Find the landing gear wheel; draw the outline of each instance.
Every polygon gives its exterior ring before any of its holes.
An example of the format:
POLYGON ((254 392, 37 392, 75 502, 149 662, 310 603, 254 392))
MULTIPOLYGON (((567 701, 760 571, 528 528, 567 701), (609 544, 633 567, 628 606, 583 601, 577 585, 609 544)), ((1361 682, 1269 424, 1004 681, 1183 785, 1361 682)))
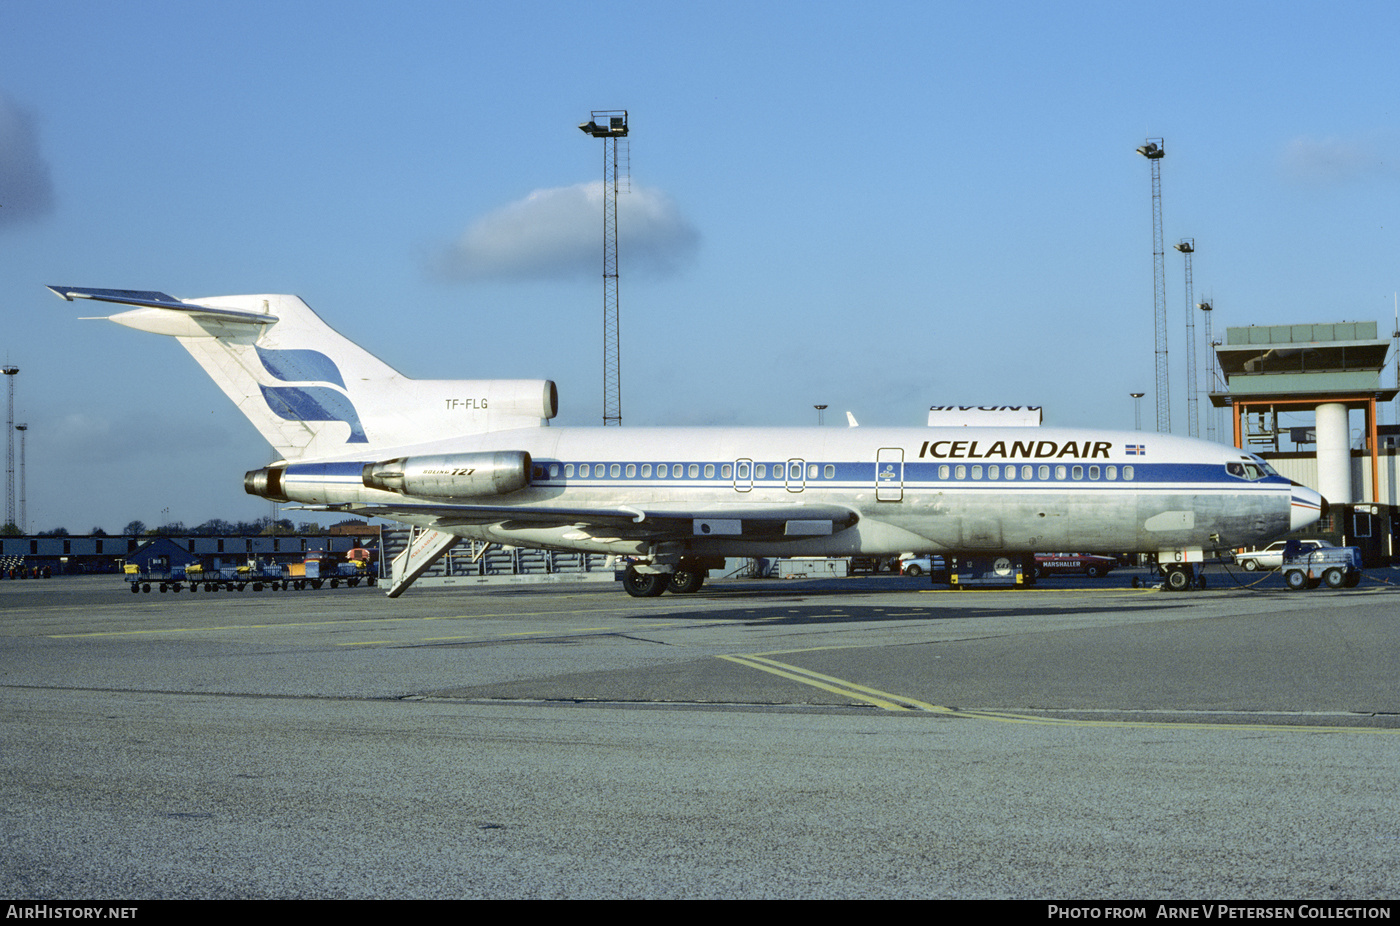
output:
POLYGON ((1165 575, 1165 587, 1171 591, 1187 591, 1191 586, 1193 581, 1191 573, 1188 569, 1176 567, 1169 567, 1165 575))
POLYGON ((687 570, 679 569, 670 575, 667 588, 672 594, 686 594, 698 591, 706 580, 706 572, 702 570, 687 570))
POLYGON ((642 598, 656 597, 664 593, 668 587, 670 579, 669 575, 652 573, 644 574, 629 568, 624 576, 623 583, 625 589, 630 596, 642 598))

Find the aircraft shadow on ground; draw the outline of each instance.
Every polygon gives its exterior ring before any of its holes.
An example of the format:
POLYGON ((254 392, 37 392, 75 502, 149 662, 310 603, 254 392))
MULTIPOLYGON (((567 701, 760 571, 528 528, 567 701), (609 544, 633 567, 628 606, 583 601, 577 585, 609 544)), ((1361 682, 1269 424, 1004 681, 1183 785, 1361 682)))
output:
MULTIPOLYGON (((625 620, 666 621, 687 623, 740 622, 753 626, 768 626, 890 622, 914 620, 945 621, 1020 617, 1030 621, 1064 616, 1121 613, 1124 609, 1121 604, 1089 606, 1075 605, 1057 605, 1030 607, 991 607, 940 603, 935 605, 842 605, 794 600, 775 604, 771 607, 716 609, 626 615, 625 620)), ((1145 608, 1156 611, 1187 606, 1188 602, 1134 602, 1134 612, 1145 608)))

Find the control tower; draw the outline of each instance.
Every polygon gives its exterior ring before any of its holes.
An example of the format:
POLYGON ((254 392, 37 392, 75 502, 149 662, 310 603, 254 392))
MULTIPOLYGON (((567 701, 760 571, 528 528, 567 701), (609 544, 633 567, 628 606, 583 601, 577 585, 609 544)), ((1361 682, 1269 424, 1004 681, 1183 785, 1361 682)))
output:
MULTIPOLYGON (((1316 489, 1333 505, 1382 502, 1377 414, 1377 403, 1392 400, 1399 390, 1381 384, 1381 372, 1386 364, 1390 340, 1378 338, 1376 322, 1348 323, 1228 327, 1224 343, 1214 349, 1227 384, 1226 391, 1209 393, 1213 406, 1232 409, 1234 442, 1236 447, 1279 452, 1279 412, 1315 412, 1316 473, 1284 473, 1316 489), (1369 455, 1370 487, 1354 485, 1350 413, 1356 409, 1363 412, 1363 459, 1369 455)), ((1388 495, 1396 490, 1387 472, 1388 495)))

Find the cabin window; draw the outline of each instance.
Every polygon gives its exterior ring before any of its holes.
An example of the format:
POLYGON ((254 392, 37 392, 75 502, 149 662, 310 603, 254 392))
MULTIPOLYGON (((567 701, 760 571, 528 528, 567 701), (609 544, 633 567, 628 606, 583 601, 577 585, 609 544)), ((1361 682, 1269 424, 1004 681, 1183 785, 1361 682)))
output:
POLYGON ((672 466, 672 476, 675 478, 681 478, 684 472, 684 468, 682 464, 677 463, 672 466))
POLYGON ((748 461, 742 461, 737 464, 737 479, 746 480, 751 478, 752 464, 748 461))
POLYGON ((950 474, 950 468, 948 464, 939 465, 938 472, 938 478, 944 480, 948 479, 950 474))
POLYGON ((1105 466, 1105 478, 1110 481, 1116 480, 1118 474, 1116 466, 1112 465, 1105 466))
POLYGON ((621 472, 621 468, 620 464, 614 463, 609 467, 609 476, 612 478, 616 478, 620 476, 621 472))
POLYGON ((966 465, 960 464, 955 467, 955 479, 961 480, 966 478, 966 465))
POLYGON ((549 465, 549 474, 550 478, 557 478, 560 474, 560 467, 558 463, 549 465))
POLYGON ((989 465, 987 469, 987 474, 989 479, 995 480, 1000 478, 1000 467, 996 465, 989 465))
POLYGON ((635 464, 627 464, 625 472, 628 478, 635 478, 637 468, 635 464))
POLYGON ((835 474, 835 467, 831 464, 826 464, 823 468, 823 477, 829 479, 834 478, 835 474))
POLYGON ((766 478, 766 465, 761 463, 756 463, 754 466, 755 479, 762 479, 766 478))
POLYGON ((1134 480, 1134 467, 1130 465, 1125 465, 1123 468, 1123 480, 1134 480))
POLYGON ((1082 480, 1084 476, 1084 469, 1082 465, 1074 465, 1072 468, 1072 478, 1075 480, 1082 480))
POLYGON ((732 464, 724 464, 721 468, 721 478, 726 479, 730 479, 732 476, 732 464))
POLYGON ((807 478, 810 480, 815 480, 819 474, 819 464, 809 464, 807 478))
POLYGON ((1025 480, 1032 480, 1034 471, 1032 465, 1023 465, 1021 469, 1021 478, 1025 480))
POLYGON ((688 466, 688 474, 689 478, 697 478, 699 474, 699 465, 693 463, 688 466))
POLYGON ((1055 470, 1055 480, 1062 480, 1066 478, 1067 473, 1067 469, 1065 465, 1056 465, 1055 470))
POLYGON ((574 464, 566 464, 564 469, 566 478, 572 478, 575 474, 575 468, 574 464))
POLYGON ((1101 474, 1100 467, 1096 465, 1093 465, 1088 468, 1089 480, 1099 480, 1101 474))
POLYGON ((1006 465, 1004 468, 1004 475, 1007 480, 1012 480, 1016 478, 1016 465, 1006 465))
POLYGON ((1038 467, 1038 478, 1042 480, 1048 480, 1050 476, 1050 469, 1049 465, 1043 464, 1038 467))
POLYGON ((980 480, 982 477, 982 473, 983 469, 981 465, 973 465, 971 468, 971 478, 975 480, 980 480))
POLYGON ((590 474, 590 464, 580 464, 579 469, 579 473, 581 477, 588 477, 590 474))
POLYGON ((649 478, 652 474, 652 464, 643 464, 641 467, 641 476, 644 478, 649 478))
POLYGON ((706 479, 710 479, 714 478, 715 472, 715 468, 714 464, 706 464, 704 468, 704 475, 706 479))

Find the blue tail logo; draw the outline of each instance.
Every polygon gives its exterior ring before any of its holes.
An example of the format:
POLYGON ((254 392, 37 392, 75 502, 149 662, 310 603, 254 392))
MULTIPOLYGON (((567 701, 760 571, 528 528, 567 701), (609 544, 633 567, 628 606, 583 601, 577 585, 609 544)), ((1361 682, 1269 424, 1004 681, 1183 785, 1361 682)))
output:
POLYGON ((254 345, 258 356, 269 374, 282 382, 310 382, 318 385, 278 386, 259 385, 264 401, 273 413, 286 420, 309 422, 324 421, 340 421, 349 425, 351 433, 346 443, 369 443, 354 405, 344 391, 344 380, 335 362, 324 353, 307 349, 273 350, 254 345))

